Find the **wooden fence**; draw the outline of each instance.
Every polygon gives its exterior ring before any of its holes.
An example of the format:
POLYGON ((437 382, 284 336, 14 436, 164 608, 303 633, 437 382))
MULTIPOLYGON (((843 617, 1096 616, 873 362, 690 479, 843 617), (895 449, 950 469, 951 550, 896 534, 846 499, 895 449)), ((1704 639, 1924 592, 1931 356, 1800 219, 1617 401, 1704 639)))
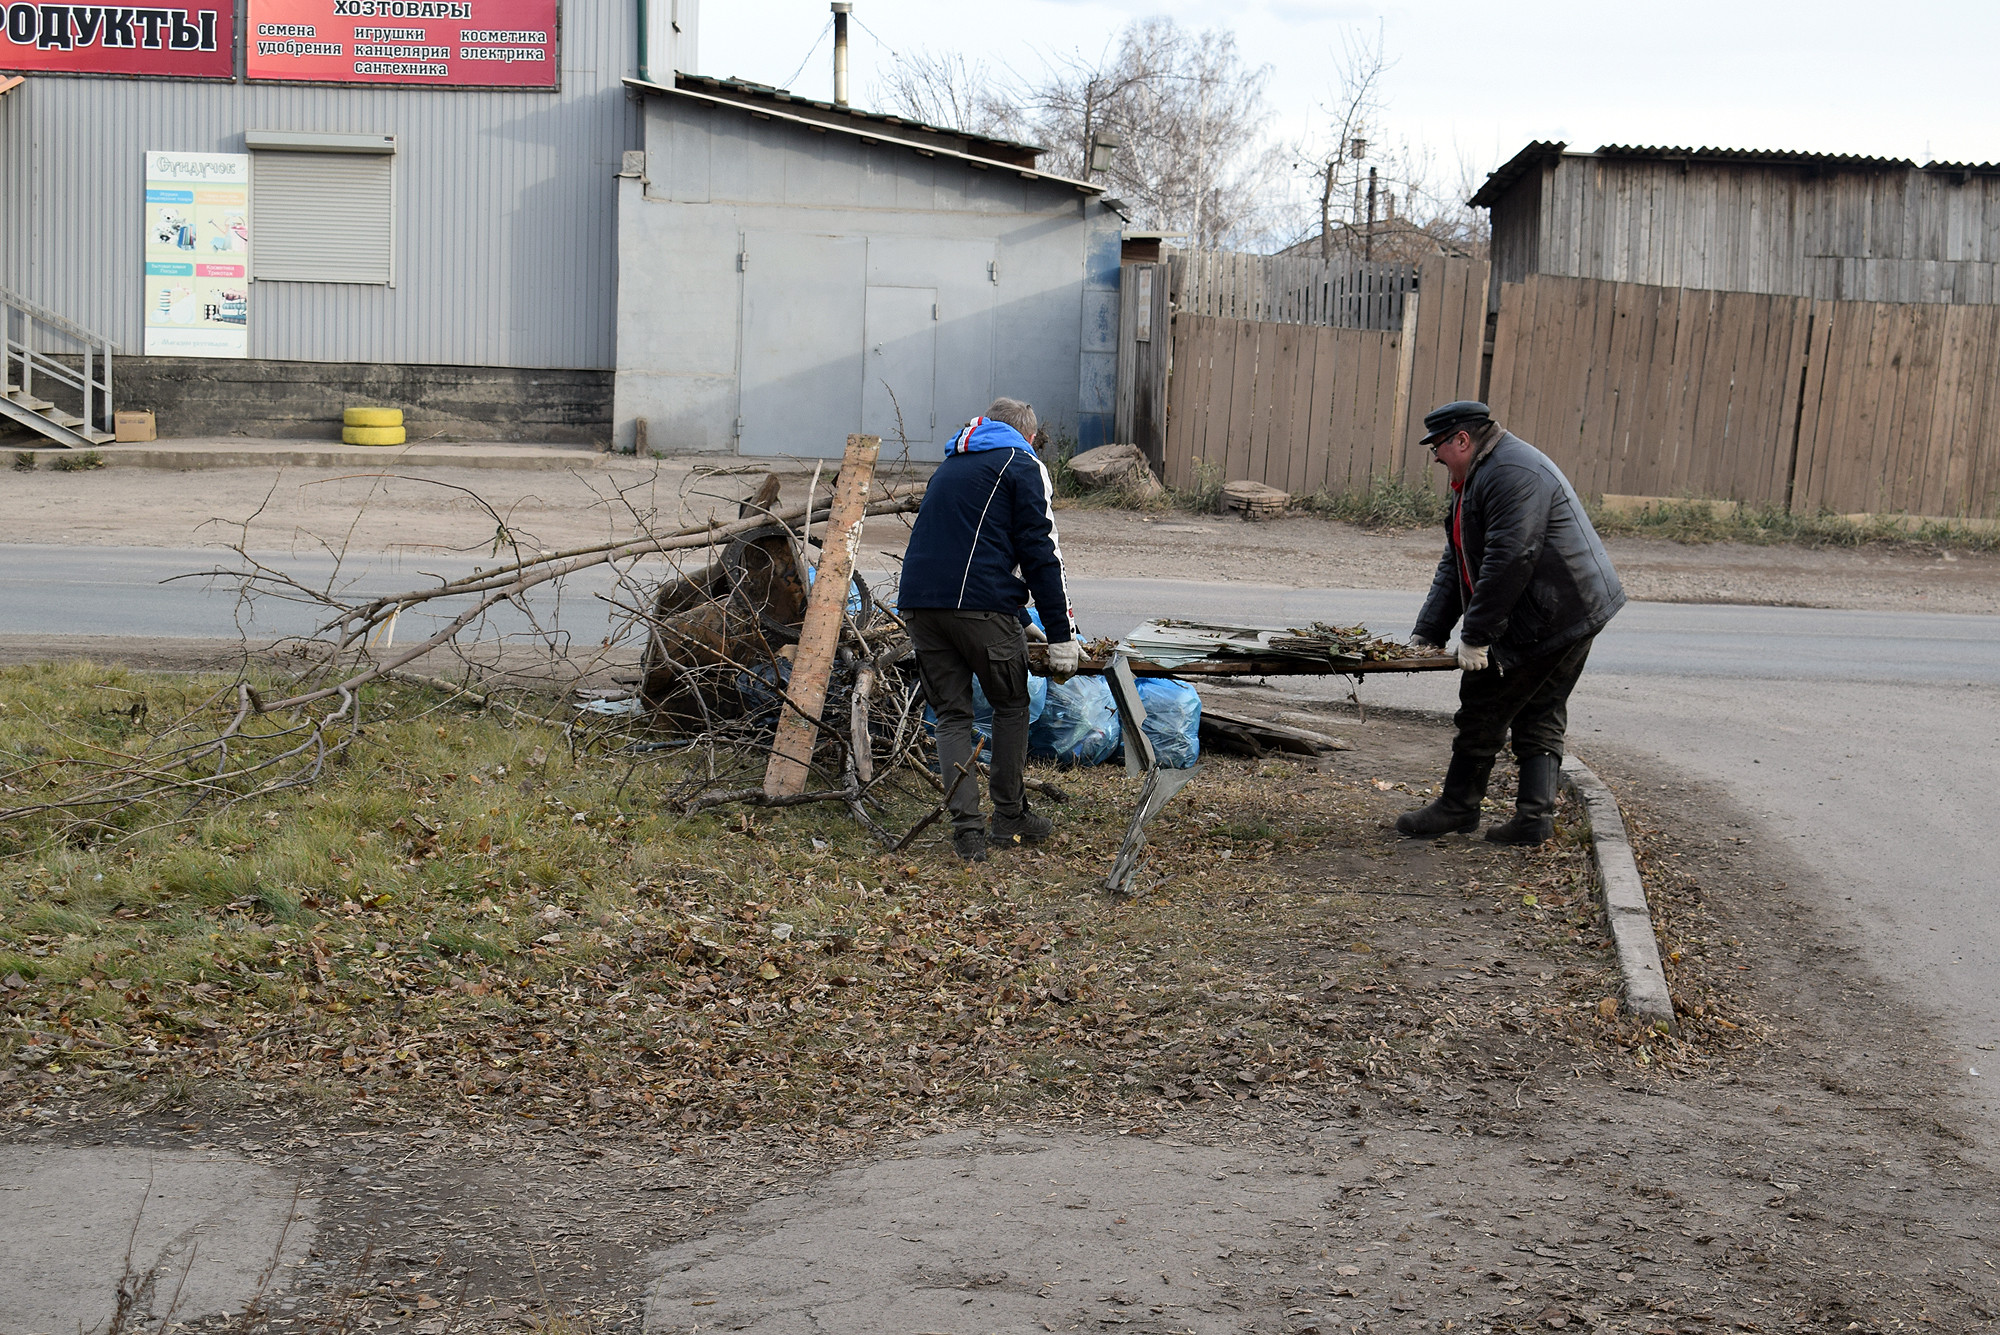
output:
POLYGON ((1223 480, 1255 479, 1297 494, 1363 489, 1383 474, 1415 480, 1424 477, 1425 452, 1415 446, 1407 425, 1436 403, 1477 393, 1484 326, 1486 265, 1466 260, 1441 260, 1424 264, 1419 288, 1404 301, 1400 328, 1389 332, 1230 318, 1179 311, 1174 317, 1164 461, 1165 481, 1182 489, 1195 484, 1204 468, 1219 469, 1223 480))
POLYGON ((1325 260, 1311 257, 1271 256, 1216 251, 1174 253, 1171 258, 1177 311, 1234 319, 1306 324, 1393 332, 1402 329, 1405 299, 1418 285, 1416 267, 1406 263, 1376 263, 1345 255, 1325 260))
POLYGON ((1848 302, 1532 275, 1502 291, 1489 398, 1500 420, 1553 457, 1583 494, 1699 497, 1787 507, 1795 512, 1880 513, 1991 518, 2000 500, 2000 307, 1848 302))
POLYGON ((1808 344, 1808 300, 1760 294, 1692 290, 1533 276, 1526 283, 1503 285, 1489 398, 1497 419, 1555 459, 1580 493, 1652 496, 1692 495, 1759 502, 1786 500, 1800 379, 1808 344))
POLYGON ((1792 508, 1798 512, 1881 513, 1990 519, 2000 517, 2000 306, 1815 301, 1812 305, 1812 351, 1804 382, 1792 483, 1792 508))
POLYGON ((1117 395, 1115 406, 1115 440, 1139 445, 1156 471, 1163 472, 1168 378, 1170 364, 1172 300, 1169 285, 1170 270, 1166 263, 1135 263, 1122 266, 1117 395))

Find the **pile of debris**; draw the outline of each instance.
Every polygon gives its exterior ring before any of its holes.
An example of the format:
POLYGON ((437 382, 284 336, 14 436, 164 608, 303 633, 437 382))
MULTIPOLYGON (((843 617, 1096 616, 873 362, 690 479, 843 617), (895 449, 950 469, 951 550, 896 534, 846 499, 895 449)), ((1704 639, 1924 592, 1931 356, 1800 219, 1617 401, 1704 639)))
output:
POLYGON ((1135 658, 1135 671, 1204 675, 1257 675, 1271 673, 1338 673, 1380 671, 1417 671, 1450 667, 1456 660, 1439 649, 1415 647, 1405 642, 1372 634, 1365 626, 1336 627, 1318 621, 1305 628, 1273 629, 1160 617, 1142 624, 1127 634, 1117 648, 1135 658))
POLYGON ((1285 490, 1254 481, 1240 480, 1227 483, 1222 489, 1223 504, 1226 509, 1240 512, 1246 521, 1281 516, 1291 504, 1291 497, 1285 490))
POLYGON ((1419 648, 1406 642, 1375 635, 1364 624, 1342 627, 1316 621, 1304 628, 1295 628, 1286 633, 1272 635, 1268 647, 1274 653, 1324 659, 1337 666, 1444 659, 1451 657, 1441 648, 1428 646, 1419 648))

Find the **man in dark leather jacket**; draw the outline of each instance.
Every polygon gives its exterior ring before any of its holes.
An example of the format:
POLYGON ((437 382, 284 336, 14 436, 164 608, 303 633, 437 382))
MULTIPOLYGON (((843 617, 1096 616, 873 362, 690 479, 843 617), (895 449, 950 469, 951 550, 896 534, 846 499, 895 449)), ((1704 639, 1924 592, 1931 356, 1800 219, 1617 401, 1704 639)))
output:
POLYGON ((1625 595, 1607 554, 1569 481, 1549 458, 1493 421, 1485 403, 1457 400, 1426 415, 1424 443, 1450 472, 1454 495, 1443 556, 1411 638, 1412 643, 1440 647, 1459 623, 1460 699, 1452 757, 1440 797, 1396 821, 1400 833, 1423 838, 1476 830, 1490 771, 1510 734, 1520 773, 1515 817, 1485 833, 1489 841, 1535 845, 1551 837, 1570 693, 1583 670, 1594 637, 1625 603, 1625 595))

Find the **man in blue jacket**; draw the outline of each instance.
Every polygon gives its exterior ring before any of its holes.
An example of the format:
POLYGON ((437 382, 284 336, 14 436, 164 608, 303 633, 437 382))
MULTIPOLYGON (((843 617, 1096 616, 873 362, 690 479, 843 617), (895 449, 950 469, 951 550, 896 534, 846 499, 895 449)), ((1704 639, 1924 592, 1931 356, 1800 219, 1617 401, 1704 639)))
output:
POLYGON ((966 861, 984 861, 989 841, 972 757, 975 677, 993 708, 990 785, 994 809, 989 842, 1006 845, 1040 842, 1053 830, 1050 820, 1028 810, 1023 780, 1029 729, 1026 606, 1031 593, 1046 633, 1050 675, 1060 681, 1075 672, 1080 656, 1054 523, 1051 478, 1034 452, 1038 423, 1032 406, 1003 397, 959 433, 927 489, 907 547, 897 602, 909 630, 927 698, 936 714, 939 755, 954 827, 953 848, 966 861))
POLYGON ((1627 601, 1604 547, 1569 481, 1548 457, 1494 422, 1485 403, 1456 400, 1426 414, 1424 442, 1448 472, 1453 495, 1444 551, 1411 638, 1412 645, 1442 646, 1459 623, 1460 704, 1452 753, 1441 793, 1435 802, 1397 818, 1399 832, 1422 839, 1477 830, 1488 778, 1500 748, 1510 740, 1519 768, 1516 815, 1485 833, 1488 840, 1511 845, 1536 845, 1551 837, 1570 695, 1583 669, 1595 636, 1627 601))

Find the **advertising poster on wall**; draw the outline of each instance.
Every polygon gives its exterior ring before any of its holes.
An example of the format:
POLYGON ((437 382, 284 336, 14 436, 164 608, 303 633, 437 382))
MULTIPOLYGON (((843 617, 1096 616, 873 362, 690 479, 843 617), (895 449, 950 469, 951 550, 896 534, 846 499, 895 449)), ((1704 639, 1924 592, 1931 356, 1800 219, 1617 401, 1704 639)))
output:
POLYGON ((0 2, 0 72, 103 74, 229 80, 234 78, 235 6, 227 0, 159 6, 10 3, 0 2))
POLYGON ((146 153, 144 273, 146 356, 246 357, 250 243, 250 157, 244 154, 150 152, 146 153))
POLYGON ((247 0, 246 78, 261 81, 423 85, 458 88, 555 89, 558 85, 558 0, 247 0))

